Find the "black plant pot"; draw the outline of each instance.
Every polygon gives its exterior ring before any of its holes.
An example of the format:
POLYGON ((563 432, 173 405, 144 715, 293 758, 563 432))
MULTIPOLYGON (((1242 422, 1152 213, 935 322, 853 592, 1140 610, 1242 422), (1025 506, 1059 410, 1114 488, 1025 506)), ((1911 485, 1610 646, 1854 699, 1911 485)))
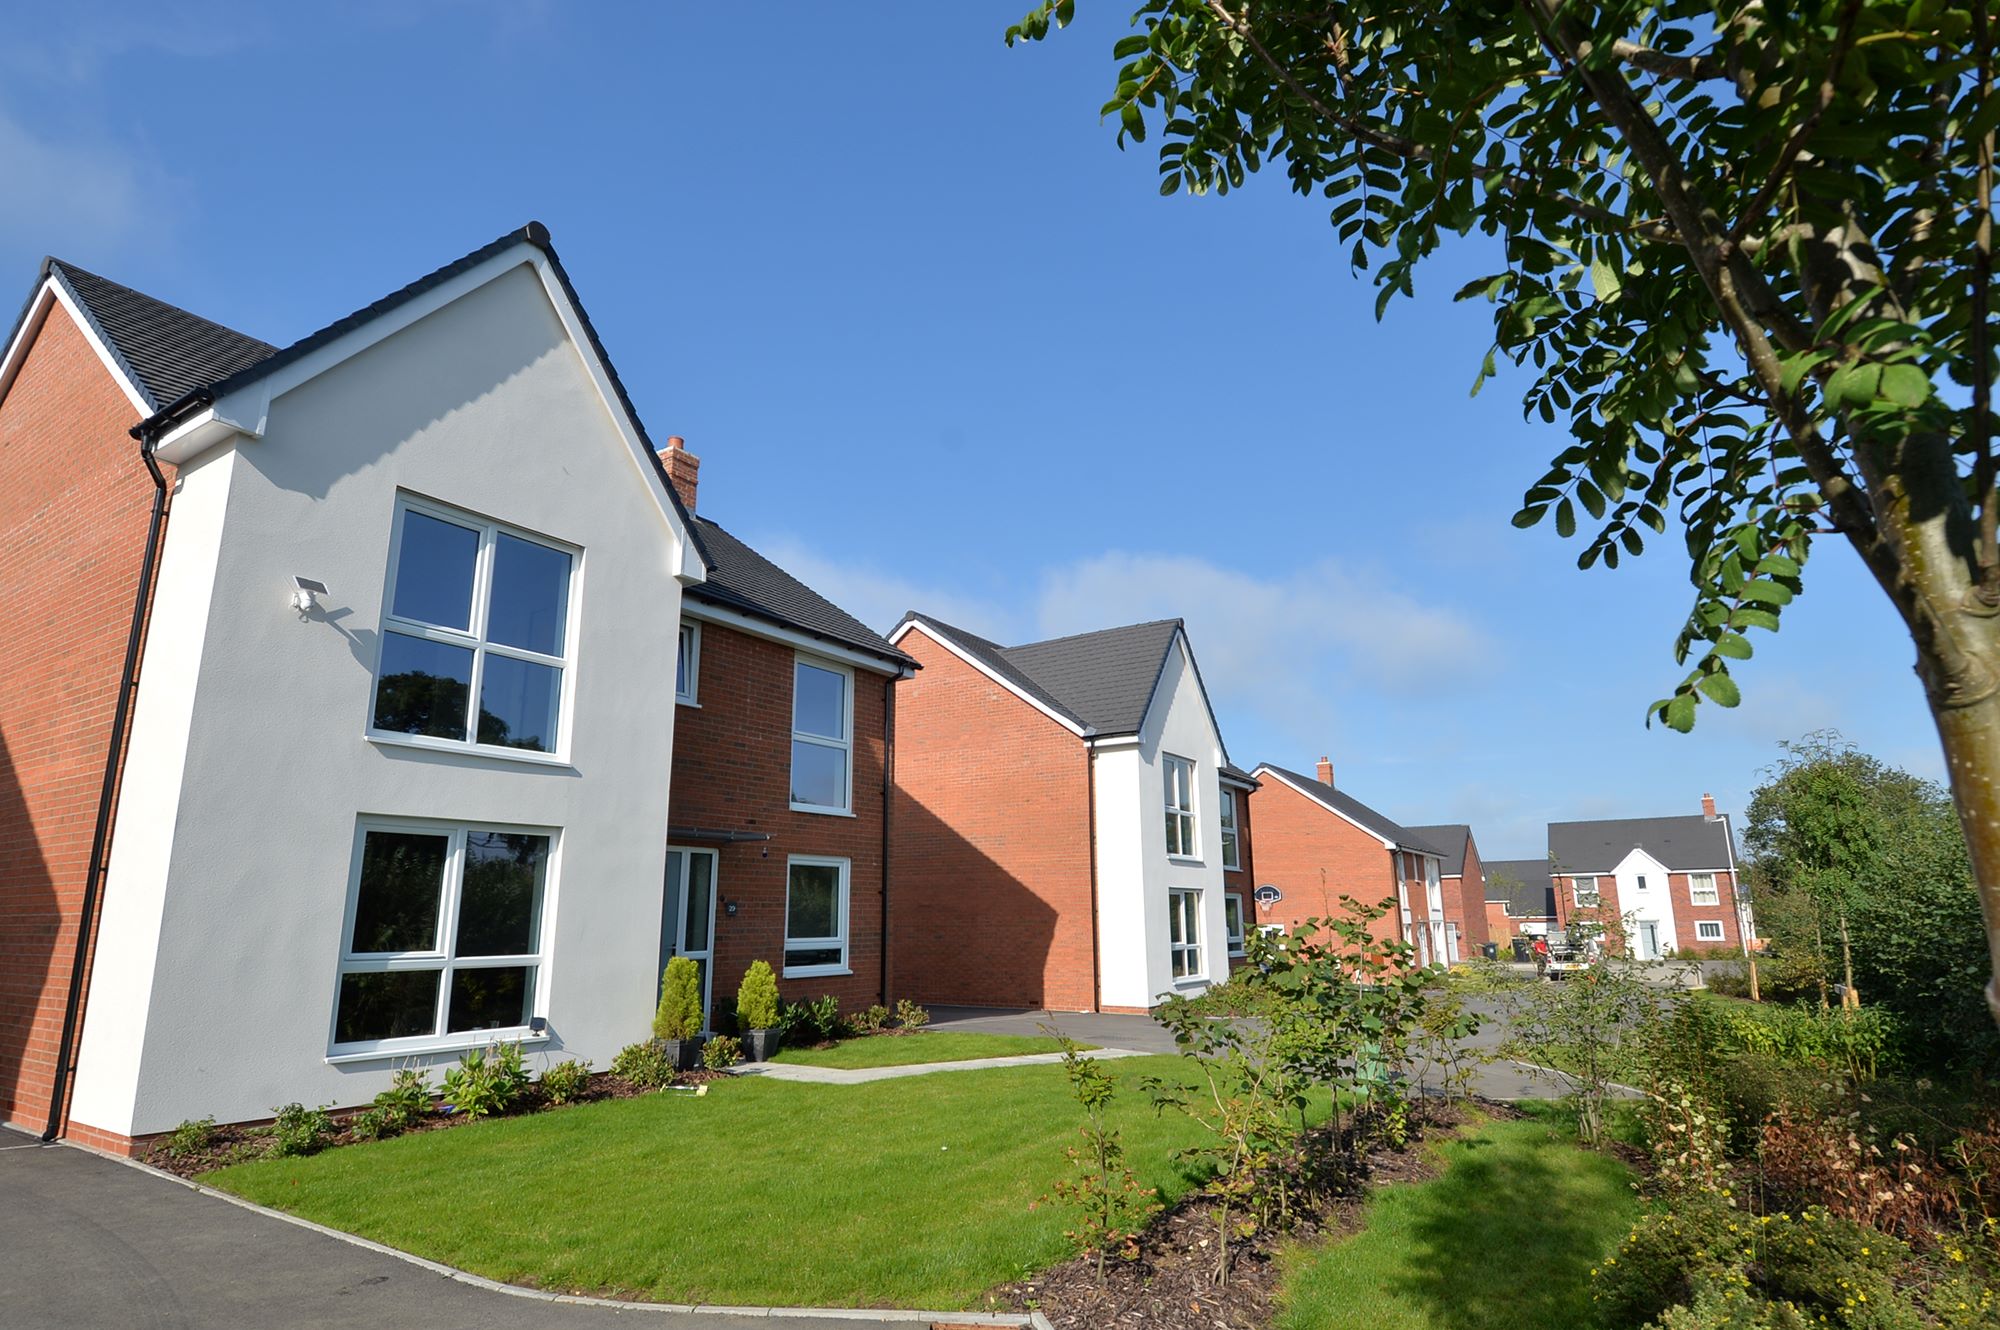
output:
POLYGON ((704 1039, 700 1036, 694 1036, 686 1039, 670 1040, 663 1041, 667 1054, 676 1070, 681 1071, 692 1071, 700 1065, 700 1057, 704 1039))
POLYGON ((744 1042, 746 1060, 753 1062, 767 1061, 779 1050, 781 1042, 781 1031, 775 1028, 750 1030, 745 1033, 744 1042))

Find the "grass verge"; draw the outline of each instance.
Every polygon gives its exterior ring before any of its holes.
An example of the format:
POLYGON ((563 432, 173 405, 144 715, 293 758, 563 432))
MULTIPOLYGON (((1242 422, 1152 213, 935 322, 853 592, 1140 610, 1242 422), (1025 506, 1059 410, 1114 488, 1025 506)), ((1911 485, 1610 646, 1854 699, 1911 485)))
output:
POLYGON ((1589 1270, 1615 1248, 1640 1210, 1629 1169, 1615 1159, 1577 1148, 1570 1124, 1552 1114, 1493 1123, 1440 1147, 1443 1175, 1422 1184, 1385 1188, 1367 1204, 1362 1231, 1342 1241, 1288 1252, 1278 1330, 1544 1330, 1590 1322, 1589 1270))
POLYGON ((908 1035, 863 1037, 842 1040, 826 1047, 782 1050, 771 1060, 779 1063, 846 1069, 858 1069, 1060 1052, 1060 1042, 1050 1037, 962 1032, 923 1032, 908 1035))
MULTIPOLYGON (((653 1094, 343 1148, 305 1159, 265 1160, 220 1170, 202 1180, 240 1196, 493 1278, 554 1289, 624 1293, 661 1301, 951 1308, 975 1306, 982 1291, 1065 1258, 1064 1226, 1074 1220, 1059 1207, 1029 1208, 1058 1177, 1081 1119, 1058 1065, 911 1077, 841 1088, 744 1077, 713 1084, 706 1096, 653 1094)), ((1198 1131, 1179 1117, 1156 1115, 1136 1084, 1142 1075, 1183 1076, 1178 1057, 1142 1057, 1106 1063, 1119 1087, 1111 1112, 1141 1183, 1176 1197, 1191 1185, 1171 1155, 1198 1131)))

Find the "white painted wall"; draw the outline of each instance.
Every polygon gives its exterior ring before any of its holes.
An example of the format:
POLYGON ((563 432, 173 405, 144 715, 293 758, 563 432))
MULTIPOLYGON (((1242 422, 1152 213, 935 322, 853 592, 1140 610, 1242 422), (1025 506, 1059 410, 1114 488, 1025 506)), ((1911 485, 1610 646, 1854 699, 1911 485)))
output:
POLYGON ((1636 955, 1640 943, 1639 924, 1650 922, 1657 926, 1658 947, 1663 951, 1676 946, 1677 931, 1668 871, 1665 866, 1641 849, 1634 848, 1614 871, 1618 904, 1629 949, 1636 955), (1641 878, 1646 882, 1643 890, 1638 886, 1641 878))
POLYGON ((133 765, 121 811, 77 1085, 75 1120, 124 1135, 162 1131, 189 1117, 258 1118, 283 1102, 359 1104, 387 1084, 392 1059, 332 1065, 327 1054, 356 821, 363 814, 559 827, 558 865, 546 904, 552 933, 538 1001, 551 1026, 546 1054, 605 1061, 648 1029, 654 991, 674 710, 670 683, 679 613, 678 544, 539 279, 522 265, 272 402, 265 436, 193 471, 177 499, 135 724, 133 765), (392 518, 398 487, 582 547, 568 767, 392 747, 366 739, 392 518), (325 581, 327 614, 303 623, 285 604, 294 573, 325 581), (227 487, 219 547, 211 510, 227 487))
POLYGON ((1229 975, 1220 844, 1219 769, 1226 755, 1183 642, 1177 639, 1136 743, 1097 752, 1094 768, 1098 787, 1099 882, 1102 1000, 1108 1006, 1148 1007, 1168 993, 1196 994, 1229 975), (1197 859, 1168 859, 1165 842, 1163 753, 1192 759, 1196 765, 1197 859), (1205 964, 1201 979, 1174 981, 1169 950, 1168 893, 1171 888, 1193 888, 1202 891, 1201 945, 1205 964))

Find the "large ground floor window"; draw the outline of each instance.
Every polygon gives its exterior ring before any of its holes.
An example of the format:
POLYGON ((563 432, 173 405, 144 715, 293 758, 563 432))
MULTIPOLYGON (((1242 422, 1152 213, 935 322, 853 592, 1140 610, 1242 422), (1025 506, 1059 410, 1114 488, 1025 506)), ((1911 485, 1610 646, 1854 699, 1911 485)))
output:
POLYGON ((548 830, 366 821, 360 824, 347 905, 331 1044, 333 1053, 401 1050, 476 1032, 523 1030, 533 1018, 545 951, 544 926, 554 834, 548 830))
POLYGON ((1170 889, 1169 894, 1169 938, 1172 977, 1177 980, 1202 977, 1203 972, 1200 939, 1201 891, 1192 889, 1170 889))
POLYGON ((784 969, 785 977, 850 974, 848 954, 849 859, 792 855, 788 860, 784 969))

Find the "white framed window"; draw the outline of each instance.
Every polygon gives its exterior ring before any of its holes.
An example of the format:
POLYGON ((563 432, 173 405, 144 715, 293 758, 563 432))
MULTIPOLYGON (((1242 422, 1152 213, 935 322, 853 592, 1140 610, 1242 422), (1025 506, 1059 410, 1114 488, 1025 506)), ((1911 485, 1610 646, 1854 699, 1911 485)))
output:
POLYGON ((1239 833, 1237 822, 1237 794, 1232 790, 1222 789, 1219 794, 1221 841, 1221 858, 1223 869, 1236 870, 1241 869, 1240 856, 1239 833))
POLYGON ((791 808, 796 811, 849 814, 851 810, 853 676, 851 670, 824 661, 801 656, 795 659, 791 783, 791 808))
POLYGON ((1715 873, 1695 873, 1690 875, 1689 883, 1691 904, 1697 906, 1719 906, 1719 895, 1715 873))
POLYGON ((783 974, 787 977, 846 974, 850 972, 848 961, 848 918, 850 861, 842 857, 789 856, 788 871, 783 974))
POLYGON ((1719 921, 1709 920, 1696 921, 1696 938, 1701 941, 1723 941, 1725 937, 1723 924, 1719 921))
POLYGON ((1597 908, 1600 903, 1600 896, 1598 878, 1593 876, 1572 877, 1573 904, 1578 908, 1597 908))
POLYGON ((692 705, 697 703, 700 643, 700 624, 684 619, 679 628, 675 680, 675 697, 677 702, 692 705))
POLYGON ((330 1055, 470 1044, 527 1030, 538 1011, 555 832, 539 829, 365 820, 359 823, 344 920, 330 1055))
POLYGON ((1166 845, 1170 857, 1196 859, 1194 787, 1195 764, 1189 759, 1168 754, 1162 757, 1165 810, 1166 845))
POLYGON ((519 750, 554 754, 562 752, 571 657, 573 589, 579 550, 508 526, 404 495, 398 499, 391 541, 390 568, 370 725, 371 735, 432 747, 519 750))
POLYGON ((1171 973, 1174 980, 1178 981, 1202 978, 1204 971, 1200 942, 1201 890, 1175 888, 1169 890, 1169 932, 1171 973))
POLYGON ((1241 896, 1231 893, 1224 893, 1226 935, 1229 955, 1233 957, 1243 956, 1246 951, 1245 918, 1241 896))

